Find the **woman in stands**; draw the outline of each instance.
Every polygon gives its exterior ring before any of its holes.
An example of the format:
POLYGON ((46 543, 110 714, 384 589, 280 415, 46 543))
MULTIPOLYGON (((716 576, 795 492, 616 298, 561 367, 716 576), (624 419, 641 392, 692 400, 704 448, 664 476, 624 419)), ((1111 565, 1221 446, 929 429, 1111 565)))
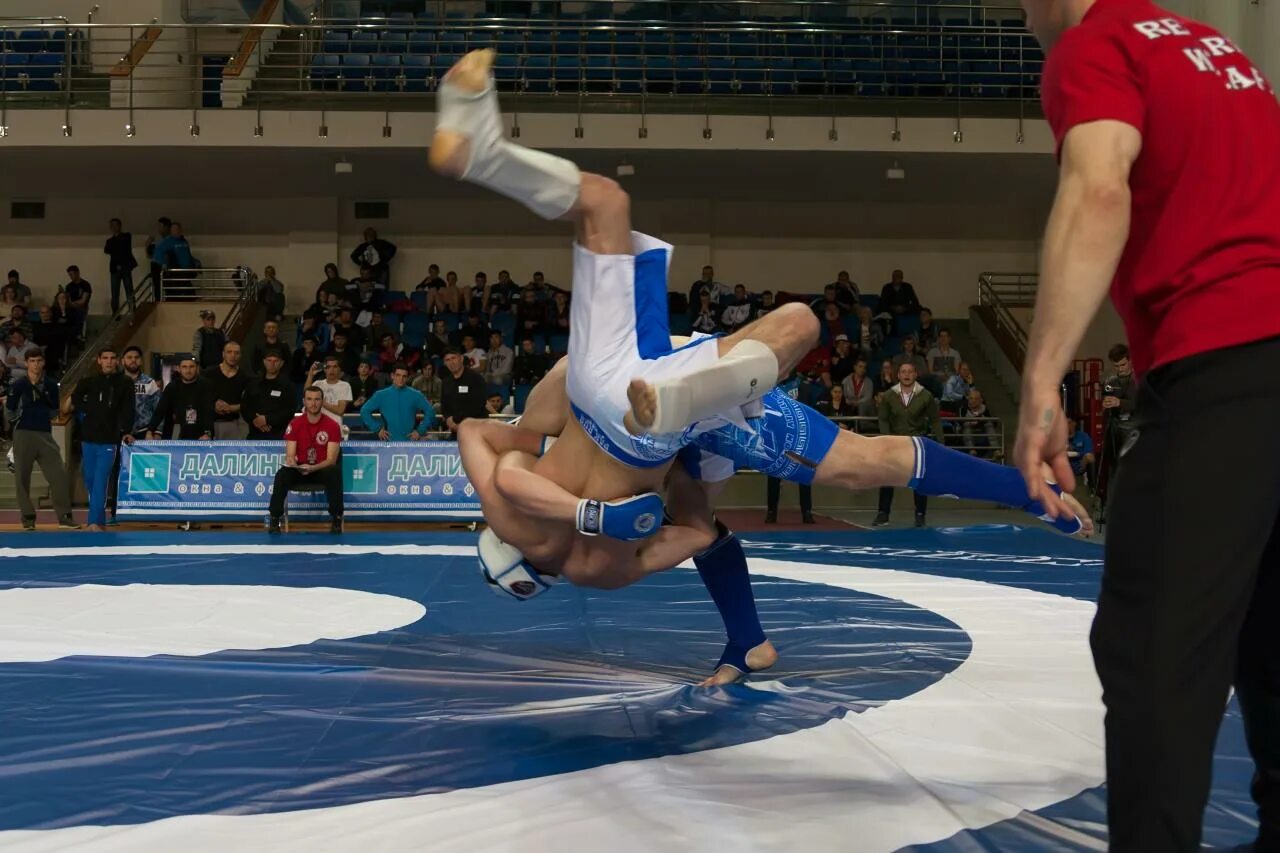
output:
POLYGON ((882 363, 881 370, 874 383, 874 403, 878 407, 882 395, 896 384, 898 380, 896 372, 894 368, 892 360, 886 358, 882 363))

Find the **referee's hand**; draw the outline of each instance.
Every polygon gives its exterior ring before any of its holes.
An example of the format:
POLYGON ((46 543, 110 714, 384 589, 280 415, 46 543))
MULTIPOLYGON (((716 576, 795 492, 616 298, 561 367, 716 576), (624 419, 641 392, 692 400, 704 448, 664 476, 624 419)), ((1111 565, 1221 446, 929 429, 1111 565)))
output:
POLYGON ((1075 480, 1067 453, 1067 428, 1058 388, 1050 387, 1029 393, 1024 389, 1021 405, 1018 433, 1014 448, 1014 459, 1027 484, 1029 496, 1042 504, 1048 515, 1056 518, 1072 514, 1062 498, 1046 485, 1042 464, 1047 463, 1062 491, 1069 493, 1075 490, 1075 480))

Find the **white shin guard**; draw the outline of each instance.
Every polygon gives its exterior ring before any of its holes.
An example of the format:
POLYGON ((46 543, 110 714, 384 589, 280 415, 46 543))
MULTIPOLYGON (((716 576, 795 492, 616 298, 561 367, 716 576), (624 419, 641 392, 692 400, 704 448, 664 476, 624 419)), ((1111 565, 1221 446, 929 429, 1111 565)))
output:
POLYGON ((771 348, 762 342, 749 339, 740 342, 709 367, 683 376, 666 378, 653 383, 657 404, 654 421, 647 431, 654 434, 678 433, 698 420, 718 415, 753 402, 775 387, 778 381, 779 363, 771 348))
POLYGON ((581 180, 579 167, 564 158, 514 144, 504 139, 501 117, 493 84, 492 80, 483 92, 467 92, 448 82, 442 82, 438 88, 437 129, 454 132, 469 139, 470 153, 463 180, 481 185, 518 201, 545 219, 557 219, 567 213, 577 201, 581 180))

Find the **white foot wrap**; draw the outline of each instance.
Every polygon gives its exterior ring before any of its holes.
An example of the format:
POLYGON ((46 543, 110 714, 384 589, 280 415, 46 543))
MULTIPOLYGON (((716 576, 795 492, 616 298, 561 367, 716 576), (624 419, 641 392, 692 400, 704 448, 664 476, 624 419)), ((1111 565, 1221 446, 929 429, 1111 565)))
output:
POLYGON ((503 128, 495 90, 491 79, 485 90, 477 93, 462 90, 452 83, 442 82, 438 88, 437 129, 454 132, 469 139, 469 159, 462 179, 486 187, 520 202, 545 219, 558 219, 570 210, 577 201, 581 180, 579 169, 574 163, 554 155, 513 144, 503 138, 503 128))
POLYGON ((657 404, 654 421, 647 431, 654 434, 680 432, 698 420, 722 414, 757 400, 778 384, 779 362, 770 347, 757 340, 744 340, 706 369, 682 376, 663 379, 653 383, 657 404))

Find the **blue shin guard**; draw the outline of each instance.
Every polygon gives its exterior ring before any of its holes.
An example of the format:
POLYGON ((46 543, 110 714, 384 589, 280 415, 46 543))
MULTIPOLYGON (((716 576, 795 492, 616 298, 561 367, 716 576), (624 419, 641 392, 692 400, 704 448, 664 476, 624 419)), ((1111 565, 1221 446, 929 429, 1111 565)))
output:
MULTIPOLYGON (((1006 505, 1021 509, 1045 521, 1061 532, 1071 535, 1079 533, 1083 527, 1082 520, 1074 516, 1048 519, 1040 502, 1031 500, 1021 473, 1015 468, 997 464, 951 449, 926 438, 914 437, 915 463, 914 475, 909 484, 912 489, 926 495, 985 501, 1006 505)), ((1060 494, 1060 487, 1049 485, 1060 494)))
POLYGON ((752 671, 745 660, 747 652, 765 641, 766 636, 760 623, 752 590, 745 555, 735 534, 717 520, 718 537, 712 545, 694 557, 694 562, 700 576, 719 612, 725 625, 728 641, 716 668, 726 664, 746 675, 752 671))

